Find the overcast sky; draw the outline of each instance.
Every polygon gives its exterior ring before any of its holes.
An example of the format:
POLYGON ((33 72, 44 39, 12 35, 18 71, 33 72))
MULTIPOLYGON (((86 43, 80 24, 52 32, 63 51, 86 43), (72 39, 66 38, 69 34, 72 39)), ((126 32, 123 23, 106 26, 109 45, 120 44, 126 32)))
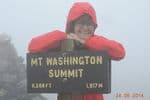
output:
MULTIPOLYGON (((97 14, 98 26, 97 31, 96 29, 96 34, 105 36, 110 39, 116 40, 122 43, 126 50, 126 55, 125 59, 119 62, 112 62, 112 93, 105 96, 105 100, 116 99, 115 94, 118 93, 131 93, 129 94, 138 93, 143 93, 145 98, 138 98, 135 100, 148 100, 150 89, 149 91, 150 77, 149 71, 150 69, 150 60, 149 62, 150 55, 149 50, 150 52, 150 45, 148 45, 150 42, 150 12, 149 14, 150 8, 150 0, 85 0, 92 4, 95 9, 97 14)), ((4 32, 8 34, 12 38, 12 42, 15 46, 19 55, 24 57, 26 57, 28 42, 34 37, 47 32, 57 29, 64 31, 65 29, 66 18, 69 10, 75 0, 0 0, 0 32, 4 32)), ((49 100, 56 100, 56 94, 50 95, 49 93, 49 100)), ((120 100, 126 100, 126 98, 121 98, 120 100)), ((135 99, 131 97, 127 100, 135 99)))

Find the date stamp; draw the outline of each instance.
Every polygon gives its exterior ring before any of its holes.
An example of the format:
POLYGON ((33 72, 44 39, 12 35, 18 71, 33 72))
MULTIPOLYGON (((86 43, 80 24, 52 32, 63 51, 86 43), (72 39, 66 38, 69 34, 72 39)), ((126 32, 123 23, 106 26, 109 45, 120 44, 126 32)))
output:
POLYGON ((116 92, 114 96, 116 97, 114 98, 121 99, 133 99, 131 98, 135 99, 139 99, 142 98, 140 99, 144 98, 144 93, 132 92, 133 93, 127 92, 123 93, 119 92, 116 92))

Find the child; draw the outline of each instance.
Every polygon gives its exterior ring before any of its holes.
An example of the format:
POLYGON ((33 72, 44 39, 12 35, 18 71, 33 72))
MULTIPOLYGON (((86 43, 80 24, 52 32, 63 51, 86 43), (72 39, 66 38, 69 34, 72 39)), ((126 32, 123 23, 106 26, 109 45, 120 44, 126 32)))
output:
MULTIPOLYGON (((33 38, 29 45, 29 49, 28 47, 29 52, 34 53, 43 52, 47 52, 50 50, 59 50, 60 46, 60 41, 66 39, 71 39, 75 40, 76 47, 79 49, 97 50, 101 51, 102 50, 107 50, 108 52, 109 57, 113 60, 119 60, 123 59, 125 55, 125 51, 123 47, 120 43, 113 40, 110 40, 102 36, 95 35, 94 33, 97 26, 96 15, 95 11, 91 5, 89 3, 85 2, 76 2, 78 3, 74 3, 74 4, 70 10, 67 20, 66 28, 66 32, 64 32, 57 30, 50 32, 47 33, 37 37, 33 38)), ((80 95, 75 99, 81 98, 81 96, 83 100, 103 100, 103 95, 95 93, 96 94, 84 94, 80 95)))

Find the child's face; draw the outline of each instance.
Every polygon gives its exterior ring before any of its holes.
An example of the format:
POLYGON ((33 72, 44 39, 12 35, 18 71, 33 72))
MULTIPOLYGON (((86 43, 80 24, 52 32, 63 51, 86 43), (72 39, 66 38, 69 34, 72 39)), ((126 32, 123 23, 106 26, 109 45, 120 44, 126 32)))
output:
POLYGON ((90 16, 86 15, 81 16, 79 19, 78 19, 75 21, 74 26, 74 33, 77 34, 78 37, 82 39, 86 39, 93 35, 95 30, 95 25, 92 20, 90 16))

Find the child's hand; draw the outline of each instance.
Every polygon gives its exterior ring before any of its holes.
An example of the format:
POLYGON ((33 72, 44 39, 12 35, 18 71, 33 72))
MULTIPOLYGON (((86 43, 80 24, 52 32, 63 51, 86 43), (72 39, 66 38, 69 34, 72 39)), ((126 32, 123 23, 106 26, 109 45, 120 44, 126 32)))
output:
POLYGON ((78 37, 78 35, 71 33, 67 35, 68 40, 69 39, 72 39, 77 41, 83 44, 85 43, 85 40, 78 37))

